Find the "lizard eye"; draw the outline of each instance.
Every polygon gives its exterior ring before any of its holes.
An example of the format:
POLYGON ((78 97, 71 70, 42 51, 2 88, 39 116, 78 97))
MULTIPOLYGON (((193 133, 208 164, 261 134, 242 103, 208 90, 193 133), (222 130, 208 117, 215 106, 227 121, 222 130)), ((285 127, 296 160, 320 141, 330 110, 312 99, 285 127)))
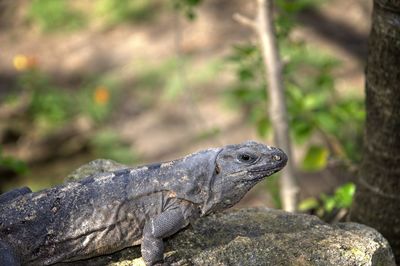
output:
POLYGON ((251 163, 255 161, 256 160, 256 156, 251 155, 251 154, 246 153, 242 153, 238 155, 237 159, 241 162, 247 163, 251 163))

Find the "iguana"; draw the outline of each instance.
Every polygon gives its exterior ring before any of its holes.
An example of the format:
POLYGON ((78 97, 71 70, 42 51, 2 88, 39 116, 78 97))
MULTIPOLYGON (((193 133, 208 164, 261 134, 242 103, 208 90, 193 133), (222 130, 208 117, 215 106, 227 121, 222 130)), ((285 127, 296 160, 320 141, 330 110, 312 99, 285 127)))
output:
POLYGON ((174 234, 199 217, 229 208, 239 201, 254 185, 264 178, 282 169, 287 161, 287 157, 282 150, 252 141, 232 145, 200 151, 177 160, 134 168, 130 168, 92 175, 78 181, 68 183, 34 193, 26 188, 15 190, 0 196, 0 265, 48 265, 60 262, 67 262, 89 258, 117 251, 127 247, 141 244, 141 254, 146 265, 155 265, 163 263, 163 239, 174 234))

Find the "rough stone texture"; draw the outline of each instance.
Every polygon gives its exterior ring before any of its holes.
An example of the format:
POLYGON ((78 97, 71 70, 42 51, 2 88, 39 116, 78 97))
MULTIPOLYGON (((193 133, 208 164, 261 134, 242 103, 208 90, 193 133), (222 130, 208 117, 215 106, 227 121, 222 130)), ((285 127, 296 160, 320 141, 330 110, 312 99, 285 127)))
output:
MULTIPOLYGON (((200 219, 192 226, 167 240, 166 251, 166 261, 174 265, 314 265, 377 265, 384 266, 395 265, 393 254, 386 240, 375 230, 366 226, 354 223, 340 223, 336 225, 330 225, 323 222, 314 216, 299 214, 293 214, 278 210, 268 209, 243 209, 226 213, 218 214, 200 219)), ((138 247, 133 247, 111 255, 73 263, 77 265, 144 265, 140 258, 140 252, 138 247)))
MULTIPOLYGON (((393 254, 387 241, 376 230, 360 224, 352 223, 326 224, 315 216, 289 213, 283 211, 264 208, 265 209, 243 209, 213 215, 199 219, 193 225, 166 240, 166 261, 174 265, 316 265, 371 265, 388 266, 395 265, 393 254)), ((73 263, 73 265, 112 265, 116 266, 129 265, 144 265, 140 257, 140 249, 138 245, 113 254, 73 263)), ((124 168, 126 167, 111 161, 96 160, 74 171, 74 178, 79 179, 93 173, 97 170, 104 171, 124 168)), ((69 262, 57 265, 71 265, 69 262)))
POLYGON ((193 230, 187 230, 172 239, 169 243, 175 255, 166 260, 173 262, 181 262, 186 259, 189 264, 200 265, 395 265, 390 248, 386 240, 375 230, 359 224, 349 223, 334 225, 329 225, 313 216, 287 213, 283 211, 268 209, 244 209, 228 213, 215 215, 201 220, 193 226, 193 230))

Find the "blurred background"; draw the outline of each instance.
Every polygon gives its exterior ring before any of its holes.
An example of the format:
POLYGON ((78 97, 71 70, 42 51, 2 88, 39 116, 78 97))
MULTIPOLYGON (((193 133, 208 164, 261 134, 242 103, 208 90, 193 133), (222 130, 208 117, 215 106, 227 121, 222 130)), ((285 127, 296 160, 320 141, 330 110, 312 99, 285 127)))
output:
MULTIPOLYGON (((272 144, 271 123, 268 114, 268 98, 261 56, 254 33, 231 18, 237 12, 254 18, 256 1, 222 0, 139 0, 131 1, 107 0, 1 0, 0 5, 0 193, 25 185, 35 191, 61 183, 68 174, 81 165, 97 158, 106 158, 130 165, 175 159, 200 149, 234 143, 252 139, 272 144)), ((352 199, 357 166, 360 160, 364 112, 364 65, 370 21, 371 1, 319 0, 280 1, 276 2, 276 28, 282 58, 291 133, 294 145, 294 158, 301 189, 299 210, 316 214, 328 221, 343 219, 352 199)), ((281 207, 277 175, 261 182, 238 206, 258 206, 281 207)))

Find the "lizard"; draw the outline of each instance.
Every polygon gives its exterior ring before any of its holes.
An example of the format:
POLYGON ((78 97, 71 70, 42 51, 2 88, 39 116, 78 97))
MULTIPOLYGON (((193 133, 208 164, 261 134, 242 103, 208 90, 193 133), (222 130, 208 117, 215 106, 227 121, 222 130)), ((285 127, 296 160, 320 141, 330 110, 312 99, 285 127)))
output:
POLYGON ((280 170, 285 166, 288 159, 285 153, 280 149, 252 141, 203 150, 189 155, 181 159, 114 171, 94 174, 77 181, 70 182, 37 192, 32 192, 26 187, 0 195, 0 265, 49 265, 60 262, 70 262, 115 252, 124 248, 140 244, 142 257, 146 265, 162 265, 164 252, 163 239, 176 233, 200 217, 232 207, 258 182, 280 170))

